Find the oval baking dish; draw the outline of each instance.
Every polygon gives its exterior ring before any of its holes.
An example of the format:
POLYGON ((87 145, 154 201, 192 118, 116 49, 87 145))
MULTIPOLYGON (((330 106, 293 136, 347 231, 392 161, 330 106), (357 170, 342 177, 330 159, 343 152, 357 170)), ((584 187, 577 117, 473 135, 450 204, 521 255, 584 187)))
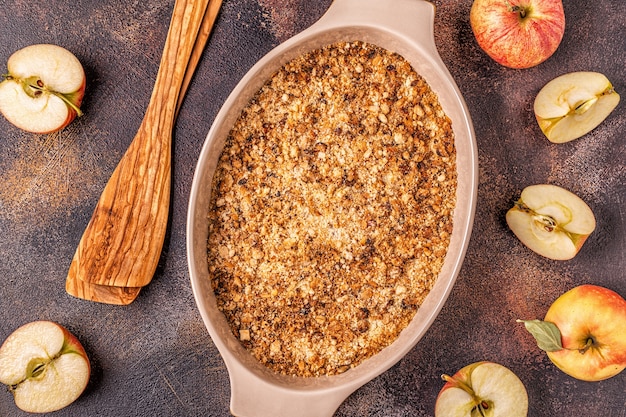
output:
POLYGON ((331 416, 342 402, 354 391, 392 366, 414 347, 430 326, 445 302, 459 272, 471 234, 477 194, 477 150, 470 116, 460 92, 436 50, 433 31, 435 9, 431 3, 421 0, 335 0, 321 19, 309 28, 275 48, 253 66, 232 92, 215 118, 202 149, 193 179, 187 219, 187 248, 191 283, 198 308, 211 337, 222 356, 229 373, 231 386, 231 414, 241 417, 286 417, 331 416), (207 253, 209 190, 221 150, 233 124, 250 99, 283 64, 303 54, 335 42, 356 40, 371 43, 402 55, 427 82, 437 95, 444 110, 452 121, 457 153, 458 188, 451 241, 443 267, 433 288, 409 325, 394 343, 354 368, 335 376, 305 378, 277 375, 256 360, 236 339, 218 308, 208 274, 207 253))

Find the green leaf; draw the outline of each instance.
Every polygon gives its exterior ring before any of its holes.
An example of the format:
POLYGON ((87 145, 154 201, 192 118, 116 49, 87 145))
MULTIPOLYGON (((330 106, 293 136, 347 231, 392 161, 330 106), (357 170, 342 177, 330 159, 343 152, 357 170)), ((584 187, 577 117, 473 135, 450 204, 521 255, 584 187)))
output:
POLYGON ((528 331, 533 335, 537 342, 539 348, 547 352, 552 352, 564 349, 561 342, 561 334, 558 328, 554 323, 538 320, 517 320, 517 322, 522 322, 528 331))

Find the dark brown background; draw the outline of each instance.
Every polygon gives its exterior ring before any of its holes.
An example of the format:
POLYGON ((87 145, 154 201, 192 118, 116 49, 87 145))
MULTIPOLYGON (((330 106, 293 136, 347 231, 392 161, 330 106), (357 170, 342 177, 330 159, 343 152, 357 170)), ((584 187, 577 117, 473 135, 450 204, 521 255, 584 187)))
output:
MULTIPOLYGON (((233 87, 257 60, 279 43, 314 23, 328 7, 331 0, 226 0, 176 125, 173 166, 174 187, 170 230, 158 274, 134 303, 123 308, 71 298, 63 288, 69 263, 102 188, 135 133, 149 99, 174 0, 137 1, 105 0, 4 1, 0 1, 0 60, 4 73, 6 61, 13 51, 33 43, 55 43, 70 49, 84 63, 88 84, 83 117, 58 134, 44 135, 24 133, 0 118, 0 339, 4 340, 17 326, 36 319, 50 319, 65 325, 79 337, 92 359, 92 380, 82 398, 55 416, 228 416, 229 384, 226 369, 197 312, 189 282, 185 251, 185 224, 188 194, 198 154, 213 119, 233 87)), ((464 266, 445 307, 423 340, 397 365, 356 392, 337 410, 337 416, 433 416, 435 397, 443 384, 439 377, 477 360, 493 360, 512 368, 526 385, 530 400, 529 416, 585 415, 611 417, 626 417, 626 372, 604 382, 588 383, 575 380, 556 370, 515 318, 541 318, 555 297, 580 283, 596 283, 626 295, 626 238, 625 106, 623 102, 597 130, 577 141, 554 146, 544 138, 533 118, 532 103, 538 90, 549 80, 568 71, 589 70, 604 72, 620 92, 626 94, 626 3, 622 0, 565 0, 566 32, 560 48, 547 62, 528 70, 510 70, 493 63, 476 45, 467 19, 472 0, 436 1, 435 39, 441 55, 466 98, 474 123, 479 150, 480 174, 479 197, 474 230, 464 266), (504 213, 526 185, 549 182, 569 189, 584 198, 596 213, 598 226, 576 258, 565 263, 540 258, 521 245, 505 226, 504 213)), ((21 416, 8 392, 0 392, 0 416, 21 416)))

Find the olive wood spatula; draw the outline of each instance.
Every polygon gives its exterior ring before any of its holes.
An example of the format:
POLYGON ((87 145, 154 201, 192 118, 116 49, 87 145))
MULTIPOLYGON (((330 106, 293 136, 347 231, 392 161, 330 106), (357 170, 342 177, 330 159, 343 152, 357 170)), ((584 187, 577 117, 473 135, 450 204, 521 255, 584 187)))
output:
POLYGON ((127 304, 133 301, 141 288, 149 283, 156 269, 164 241, 169 210, 170 188, 171 138, 175 118, 220 6, 208 8, 208 0, 176 0, 171 22, 153 92, 145 115, 137 134, 106 185, 77 249, 69 269, 66 287, 68 293, 83 298, 116 304, 127 304))
MULTIPOLYGON (((110 304, 121 305, 125 305, 129 304, 136 299, 142 287, 122 287, 94 284, 79 279, 76 272, 72 270, 77 264, 75 259, 71 264, 66 283, 66 290, 70 295, 87 300, 110 304)), ((196 39, 179 95, 176 110, 176 115, 182 104, 184 95, 190 83, 207 41, 209 37, 214 23, 221 6, 223 0, 210 0, 201 25, 200 30, 196 39)))

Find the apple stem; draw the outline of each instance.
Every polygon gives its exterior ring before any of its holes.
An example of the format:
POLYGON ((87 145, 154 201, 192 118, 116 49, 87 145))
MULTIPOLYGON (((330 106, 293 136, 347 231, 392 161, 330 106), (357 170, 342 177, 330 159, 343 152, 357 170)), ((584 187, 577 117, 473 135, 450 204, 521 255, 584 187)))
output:
POLYGON ((518 6, 514 6, 513 9, 514 12, 518 13, 521 19, 522 19, 526 17, 526 10, 518 6))
POLYGON ((590 348, 594 346, 595 342, 595 341, 592 337, 588 337, 585 344, 586 345, 581 348, 577 349, 581 354, 585 354, 590 348))
POLYGON ((581 102, 575 106, 571 113, 578 114, 582 114, 589 110, 594 104, 598 101, 599 97, 606 95, 612 94, 616 91, 612 85, 607 89, 597 96, 587 100, 581 102))
POLYGON ((441 377, 444 381, 448 382, 462 389, 475 398, 475 394, 471 387, 464 382, 460 380, 450 376, 444 373, 441 377))
POLYGON ((507 2, 508 7, 509 11, 515 13, 519 15, 520 19, 524 19, 526 17, 527 13, 527 8, 519 5, 511 5, 511 3, 507 2))
POLYGON ((473 400, 475 405, 474 409, 478 411, 482 417, 485 417, 484 410, 489 408, 489 405, 485 401, 478 398, 472 388, 464 382, 456 378, 450 376, 444 373, 441 377, 446 382, 450 383, 466 392, 471 396, 473 400))

